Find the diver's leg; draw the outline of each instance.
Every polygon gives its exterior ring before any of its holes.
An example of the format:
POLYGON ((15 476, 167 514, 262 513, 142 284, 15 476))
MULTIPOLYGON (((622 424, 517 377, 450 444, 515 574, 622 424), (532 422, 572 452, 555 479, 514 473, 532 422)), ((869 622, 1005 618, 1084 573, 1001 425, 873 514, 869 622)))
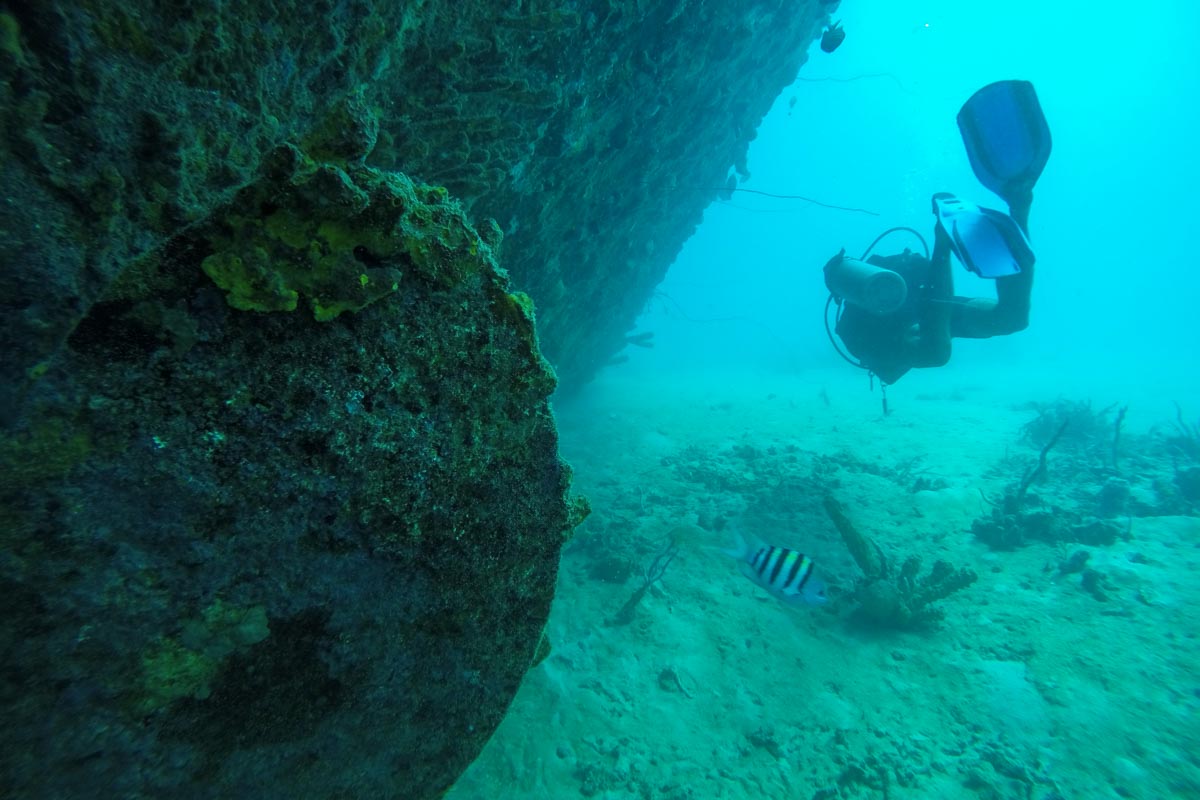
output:
POLYGON ((955 338, 987 338, 1015 333, 1025 329, 1028 325, 1034 268, 1030 265, 1017 274, 995 279, 997 299, 955 297, 952 302, 951 335, 955 338))
MULTIPOLYGON (((996 299, 955 297, 951 323, 951 336, 958 338, 986 338, 1018 332, 1027 328, 1030 310, 1030 303, 1035 264, 1029 264, 1016 274, 995 279, 996 299)), ((1010 214, 1023 231, 1027 232, 1032 193, 1026 192, 1014 195, 1010 203, 1010 214)))
POLYGON ((950 254, 951 250, 949 238, 940 225, 935 227, 935 245, 931 260, 931 265, 915 337, 910 338, 906 348, 913 367, 940 367, 947 363, 951 354, 951 324, 953 307, 953 278, 950 254))
POLYGON ((1014 190, 1008 199, 1010 216, 1014 219, 1024 233, 1028 236, 1028 222, 1032 201, 1032 190, 1014 190))

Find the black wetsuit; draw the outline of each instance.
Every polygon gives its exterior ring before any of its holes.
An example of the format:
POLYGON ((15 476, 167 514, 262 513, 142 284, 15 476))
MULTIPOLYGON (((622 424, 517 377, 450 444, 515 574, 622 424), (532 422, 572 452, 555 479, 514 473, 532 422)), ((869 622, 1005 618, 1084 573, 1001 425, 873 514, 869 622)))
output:
MULTIPOLYGON (((1018 332, 1027 326, 1035 263, 1023 264, 1020 273, 994 279, 997 299, 954 296, 949 240, 941 227, 937 225, 935 245, 931 260, 906 250, 895 256, 871 256, 868 263, 895 271, 904 277, 908 290, 905 302, 896 312, 879 316, 846 302, 837 323, 836 331, 852 355, 886 384, 892 384, 912 368, 943 366, 950 358, 952 338, 986 338, 1018 332)), ((1028 191, 1014 195, 1009 212, 1026 234, 1032 194, 1028 191)))
POLYGON ((926 304, 931 266, 931 261, 916 253, 906 250, 901 254, 889 256, 870 256, 868 263, 897 272, 903 277, 908 288, 905 301, 901 307, 892 313, 881 315, 873 313, 851 303, 846 303, 838 319, 835 330, 849 352, 886 384, 894 383, 914 366, 906 340, 913 328, 920 323, 922 309, 926 304))

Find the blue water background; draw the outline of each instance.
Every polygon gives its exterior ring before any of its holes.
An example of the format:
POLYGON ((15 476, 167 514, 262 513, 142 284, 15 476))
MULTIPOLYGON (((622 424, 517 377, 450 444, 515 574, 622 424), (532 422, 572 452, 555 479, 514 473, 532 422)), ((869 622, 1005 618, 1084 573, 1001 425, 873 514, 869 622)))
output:
MULTIPOLYGON (((1169 400, 1179 400, 1194 415, 1200 344, 1198 225, 1200 57, 1194 41, 1200 28, 1200 4, 1185 2, 1139 4, 1077 3, 853 0, 834 13, 849 34, 840 49, 828 56, 813 45, 798 82, 782 93, 750 148, 746 188, 812 197, 827 203, 869 209, 879 217, 739 193, 729 202, 714 202, 648 306, 638 329, 655 331, 654 350, 631 349, 626 371, 742 369, 794 373, 841 363, 826 339, 820 316, 826 295, 819 267, 843 246, 856 255, 887 227, 911 224, 932 240, 931 193, 946 190, 985 205, 1005 207, 973 177, 954 118, 963 102, 978 88, 997 79, 1018 78, 1033 81, 1052 130, 1055 150, 1035 192, 1030 229, 1038 260, 1030 329, 1016 336, 980 341, 956 340, 950 370, 972 369, 1050 378, 1067 395, 1087 396, 1098 385, 1137 387, 1162 401, 1153 414, 1169 415, 1169 400)), ((957 294, 993 296, 991 286, 956 266, 957 294)), ((883 243, 883 254, 912 244, 902 235, 883 243)), ((916 370, 899 385, 924 381, 916 370)))

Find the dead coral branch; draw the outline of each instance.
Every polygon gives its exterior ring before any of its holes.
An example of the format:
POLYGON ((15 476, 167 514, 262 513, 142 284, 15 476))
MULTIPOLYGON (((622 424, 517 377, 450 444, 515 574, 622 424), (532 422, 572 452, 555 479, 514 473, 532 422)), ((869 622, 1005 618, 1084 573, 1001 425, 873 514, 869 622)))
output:
POLYGON ((636 609, 650 588, 662 578, 667 568, 679 552, 679 542, 677 536, 671 535, 666 538, 663 548, 643 572, 643 582, 634 592, 618 612, 605 623, 610 626, 628 624, 633 621, 636 609))
POLYGON ((1021 481, 1013 498, 1013 506, 1010 513, 1019 512, 1029 486, 1045 474, 1047 454, 1058 442, 1067 428, 1070 420, 1063 421, 1056 432, 1040 451, 1036 465, 1027 471, 1021 481))

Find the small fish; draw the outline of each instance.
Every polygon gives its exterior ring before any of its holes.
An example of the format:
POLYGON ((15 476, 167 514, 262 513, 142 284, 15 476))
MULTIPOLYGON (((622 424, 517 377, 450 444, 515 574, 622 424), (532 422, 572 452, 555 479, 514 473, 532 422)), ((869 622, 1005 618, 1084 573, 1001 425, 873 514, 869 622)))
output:
POLYGON ((819 605, 827 602, 825 582, 814 575, 815 566, 812 560, 798 551, 772 545, 758 544, 751 545, 739 536, 737 548, 722 551, 738 560, 744 574, 763 589, 784 602, 795 605, 819 605))
POLYGON ((821 50, 827 53, 831 53, 838 48, 845 38, 846 34, 839 20, 827 28, 823 33, 820 46, 821 50))

